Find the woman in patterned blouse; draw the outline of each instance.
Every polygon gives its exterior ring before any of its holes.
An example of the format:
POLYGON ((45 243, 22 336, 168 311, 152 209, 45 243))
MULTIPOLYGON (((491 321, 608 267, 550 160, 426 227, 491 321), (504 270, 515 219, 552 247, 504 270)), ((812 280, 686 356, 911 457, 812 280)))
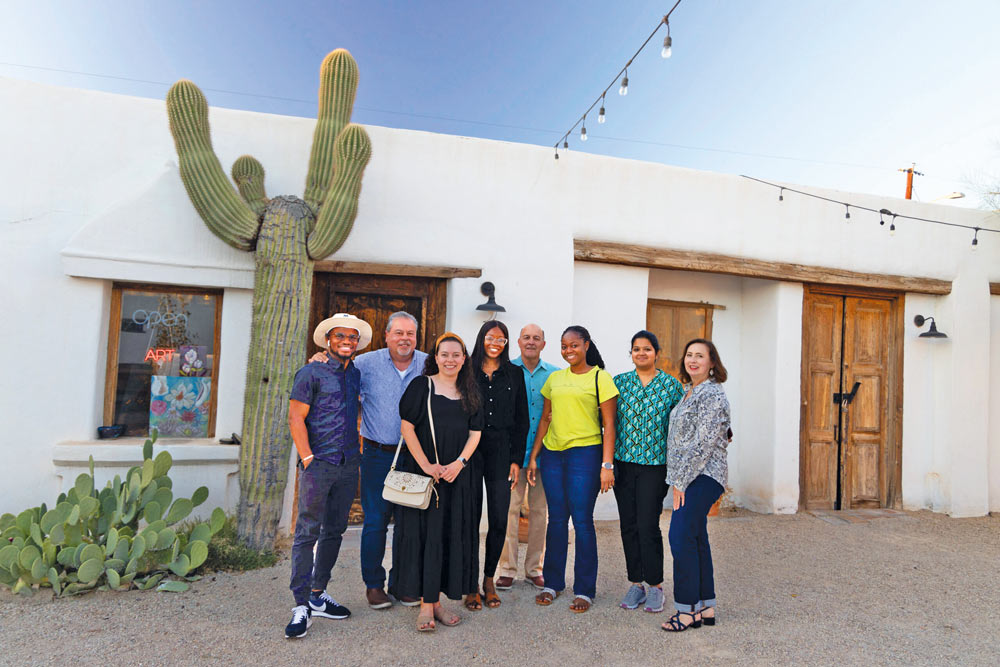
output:
POLYGON ((663 544, 659 520, 667 490, 666 473, 668 421, 670 412, 683 396, 683 389, 676 379, 655 366, 660 347, 657 337, 647 330, 636 332, 631 341, 631 357, 636 369, 619 375, 613 379, 619 391, 614 462, 616 483, 614 489, 618 509, 627 573, 631 585, 619 605, 626 609, 636 609, 645 602, 644 611, 654 613, 663 611, 663 544))
POLYGON ((674 603, 677 613, 662 626, 664 630, 676 632, 716 623, 713 567, 707 532, 707 516, 712 504, 723 494, 727 479, 727 435, 730 425, 730 407, 722 386, 728 376, 714 344, 706 339, 695 339, 687 343, 681 362, 680 379, 685 385, 686 395, 671 411, 667 453, 667 483, 673 486, 673 510, 668 537, 673 558, 674 603))

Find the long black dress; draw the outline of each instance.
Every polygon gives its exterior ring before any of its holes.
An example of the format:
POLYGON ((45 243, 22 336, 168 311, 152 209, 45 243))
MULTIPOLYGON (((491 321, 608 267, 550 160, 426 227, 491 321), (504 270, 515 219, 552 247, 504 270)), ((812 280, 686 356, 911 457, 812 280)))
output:
MULTIPOLYGON (((451 484, 442 480, 437 483, 438 498, 432 496, 430 506, 425 510, 397 506, 395 510, 395 533, 393 541, 393 567, 397 573, 395 587, 389 591, 396 597, 422 598, 425 603, 438 602, 441 593, 451 599, 457 600, 477 590, 477 570, 479 533, 473 509, 472 474, 464 469, 451 484)), ((431 398, 437 444, 438 461, 444 466, 457 459, 466 444, 470 431, 481 431, 484 425, 481 410, 470 416, 463 408, 460 400, 453 400, 435 393, 431 398)), ((400 399, 400 418, 414 424, 417 436, 429 461, 436 462, 427 413, 428 381, 422 377, 412 381, 400 399)), ((423 474, 404 445, 396 469, 423 474)))

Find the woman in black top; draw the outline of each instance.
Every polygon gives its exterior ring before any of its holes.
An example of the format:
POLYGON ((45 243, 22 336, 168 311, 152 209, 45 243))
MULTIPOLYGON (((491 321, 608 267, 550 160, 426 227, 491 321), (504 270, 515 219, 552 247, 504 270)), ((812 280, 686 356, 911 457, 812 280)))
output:
MULTIPOLYGON (((472 459, 473 487, 477 498, 473 501, 478 527, 482 511, 482 492, 485 481, 488 528, 485 547, 482 594, 487 607, 494 608, 502 604, 493 581, 505 540, 511 489, 516 482, 524 459, 527 435, 530 423, 523 371, 509 362, 508 329, 502 322, 494 320, 484 323, 479 332, 471 356, 470 363, 481 391, 485 423, 480 444, 472 459)), ((465 606, 475 612, 483 607, 479 592, 466 596, 465 606)))
POLYGON ((398 576, 391 591, 397 598, 409 597, 422 599, 416 627, 422 632, 433 631, 437 621, 449 626, 458 624, 461 618, 441 606, 440 593, 457 600, 477 589, 479 519, 473 509, 473 479, 466 467, 479 442, 482 425, 481 397, 471 373, 464 344, 456 334, 445 333, 437 340, 433 354, 428 356, 423 377, 415 378, 404 392, 399 405, 405 448, 400 452, 398 468, 434 477, 437 495, 426 510, 397 506, 392 565, 398 576), (434 432, 432 439, 428 410, 428 395, 431 391, 434 432))

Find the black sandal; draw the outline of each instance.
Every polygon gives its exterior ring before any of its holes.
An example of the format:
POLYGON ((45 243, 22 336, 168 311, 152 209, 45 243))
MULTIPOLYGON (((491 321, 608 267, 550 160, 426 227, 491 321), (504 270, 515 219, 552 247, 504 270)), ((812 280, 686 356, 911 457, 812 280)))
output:
MULTIPOLYGON (((706 626, 716 626, 716 616, 708 617, 704 616, 704 614, 701 614, 701 622, 706 626)), ((714 610, 714 607, 706 607, 702 612, 710 608, 714 610)))
POLYGON ((662 624, 661 628, 665 631, 672 632, 681 632, 691 628, 697 628, 701 627, 703 621, 695 618, 697 612, 683 612, 679 611, 667 619, 666 623, 662 624), (680 619, 681 615, 686 615, 691 617, 693 621, 689 624, 683 624, 680 619))

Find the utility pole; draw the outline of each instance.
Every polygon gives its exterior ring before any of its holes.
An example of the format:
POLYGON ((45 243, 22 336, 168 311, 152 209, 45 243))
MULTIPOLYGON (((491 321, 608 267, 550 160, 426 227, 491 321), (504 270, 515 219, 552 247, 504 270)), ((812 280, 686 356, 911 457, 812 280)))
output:
POLYGON ((924 174, 915 170, 915 163, 911 163, 911 167, 905 169, 901 168, 897 170, 907 174, 907 178, 905 196, 906 199, 912 199, 913 181, 913 175, 923 176, 924 174))

